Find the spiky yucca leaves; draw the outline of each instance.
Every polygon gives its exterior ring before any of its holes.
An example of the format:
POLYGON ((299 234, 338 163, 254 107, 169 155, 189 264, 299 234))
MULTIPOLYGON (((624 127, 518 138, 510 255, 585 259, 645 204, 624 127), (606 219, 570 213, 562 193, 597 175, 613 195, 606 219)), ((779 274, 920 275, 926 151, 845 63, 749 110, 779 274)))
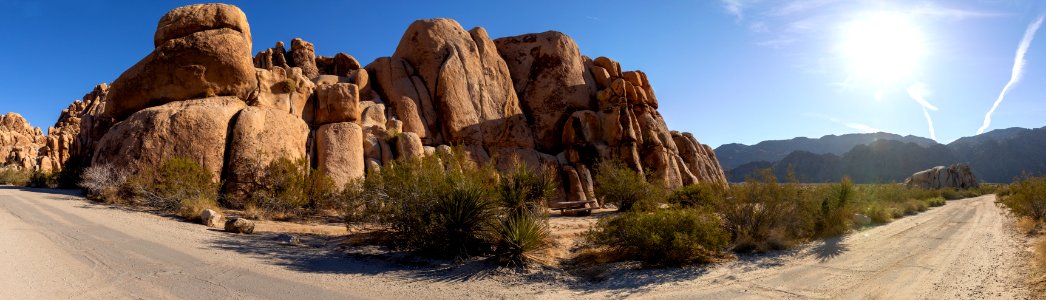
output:
POLYGON ((468 257, 483 251, 484 238, 495 216, 494 205, 490 200, 488 190, 484 187, 473 182, 463 181, 457 183, 448 191, 440 196, 435 206, 431 242, 427 248, 452 255, 456 258, 468 257))
POLYGON ((533 170, 525 164, 517 164, 512 173, 505 176, 501 176, 498 187, 499 197, 501 206, 513 213, 521 213, 525 211, 536 211, 545 206, 548 199, 553 196, 558 186, 551 170, 544 170, 537 172, 533 170))
POLYGON ((550 234, 547 223, 547 217, 531 212, 520 212, 518 213, 510 213, 502 218, 495 228, 497 240, 495 247, 501 263, 505 265, 512 265, 522 267, 533 260, 533 253, 547 248, 550 244, 549 240, 550 234))

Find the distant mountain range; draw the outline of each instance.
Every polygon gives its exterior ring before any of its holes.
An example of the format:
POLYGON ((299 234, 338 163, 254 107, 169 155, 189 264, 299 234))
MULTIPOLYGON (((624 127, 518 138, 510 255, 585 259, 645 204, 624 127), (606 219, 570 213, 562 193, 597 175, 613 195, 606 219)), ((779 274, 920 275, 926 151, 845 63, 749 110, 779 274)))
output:
POLYGON ((800 182, 827 182, 839 180, 843 176, 850 176, 854 181, 862 183, 887 182, 900 182, 915 172, 935 166, 959 163, 968 163, 979 180, 986 182, 1008 182, 1023 174, 1046 174, 1046 127, 1036 129, 1012 128, 995 130, 975 136, 961 138, 946 145, 925 138, 914 136, 902 136, 884 132, 864 134, 829 135, 816 139, 802 137, 788 140, 765 141, 751 146, 740 144, 727 144, 714 149, 731 182, 739 182, 761 169, 772 168, 776 176, 783 180, 791 169, 800 182))

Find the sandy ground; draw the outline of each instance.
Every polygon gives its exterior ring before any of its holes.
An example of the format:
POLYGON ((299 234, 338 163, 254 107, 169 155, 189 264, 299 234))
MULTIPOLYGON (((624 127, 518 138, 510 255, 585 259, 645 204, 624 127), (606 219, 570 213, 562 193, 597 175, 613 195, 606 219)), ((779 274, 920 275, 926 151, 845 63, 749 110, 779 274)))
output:
MULTIPOLYGON (((632 269, 626 263, 607 266, 597 281, 572 276, 558 268, 548 267, 521 274, 507 269, 491 268, 488 262, 440 263, 400 260, 390 262, 388 256, 367 257, 342 246, 337 228, 315 229, 320 234, 303 236, 304 246, 284 245, 274 239, 276 234, 235 235, 166 217, 94 204, 58 191, 0 188, 0 299, 79 298, 93 299, 132 298, 157 299, 180 298, 215 299, 240 298, 317 299, 469 299, 514 298, 541 299, 582 298, 944 298, 1024 298, 1029 295, 1021 280, 1027 276, 1027 249, 1011 228, 1002 210, 995 206, 993 195, 950 202, 943 207, 839 238, 813 243, 796 250, 760 256, 749 256, 712 266, 654 270, 632 269)), ((585 231, 595 218, 554 220, 558 245, 551 250, 556 257, 569 250, 568 240, 585 231)), ((280 229, 277 223, 267 227, 280 229)))

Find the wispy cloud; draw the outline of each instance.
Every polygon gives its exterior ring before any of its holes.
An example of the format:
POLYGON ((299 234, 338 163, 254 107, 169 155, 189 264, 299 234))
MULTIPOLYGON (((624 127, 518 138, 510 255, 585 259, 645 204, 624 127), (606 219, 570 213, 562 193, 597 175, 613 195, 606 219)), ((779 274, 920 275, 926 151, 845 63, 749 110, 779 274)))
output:
POLYGON ((908 10, 909 14, 920 16, 946 17, 958 19, 979 18, 988 18, 1009 16, 1009 14, 1000 12, 971 10, 940 6, 932 3, 924 3, 908 10))
POLYGON ((745 2, 744 0, 721 0, 722 4, 727 12, 737 18, 737 20, 742 20, 744 16, 745 2))
POLYGON ((929 103, 925 98, 931 93, 928 87, 923 82, 918 82, 908 87, 907 90, 908 95, 920 105, 927 122, 930 138, 936 141, 937 140, 934 126, 932 118, 929 113, 930 110, 937 111, 937 107, 929 103))
POLYGON ((766 14, 773 16, 784 16, 808 12, 808 11, 839 1, 837 0, 794 0, 772 9, 766 14))
POLYGON ((1000 93, 990 110, 986 114, 982 126, 978 129, 977 134, 983 133, 990 125, 992 120, 991 117, 992 115, 1004 99, 1010 89, 1018 83, 1023 75, 1023 69, 1026 63, 1025 56, 1036 33, 1043 21, 1044 17, 1040 16, 1028 26, 1016 52, 1014 63, 1011 73, 1011 77, 1000 93))

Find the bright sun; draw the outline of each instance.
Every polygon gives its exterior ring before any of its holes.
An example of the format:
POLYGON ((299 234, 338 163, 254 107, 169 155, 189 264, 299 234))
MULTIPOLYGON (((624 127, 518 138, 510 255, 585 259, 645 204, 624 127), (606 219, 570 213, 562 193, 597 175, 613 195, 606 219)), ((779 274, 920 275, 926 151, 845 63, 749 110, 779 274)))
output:
POLYGON ((910 79, 915 71, 921 58, 924 54, 923 39, 918 29, 903 15, 894 13, 877 13, 867 15, 847 25, 844 29, 844 41, 842 45, 843 53, 855 78, 880 86, 886 85, 899 80, 910 79))

